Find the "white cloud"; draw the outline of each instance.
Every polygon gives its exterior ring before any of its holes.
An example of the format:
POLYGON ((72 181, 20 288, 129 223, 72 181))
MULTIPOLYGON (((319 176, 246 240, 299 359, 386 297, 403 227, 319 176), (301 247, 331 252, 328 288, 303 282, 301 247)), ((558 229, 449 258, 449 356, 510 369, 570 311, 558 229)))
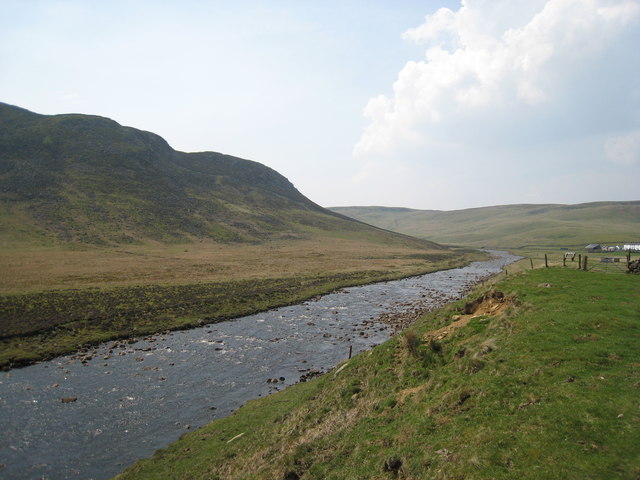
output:
MULTIPOLYGON (((429 16, 421 26, 406 31, 403 38, 426 46, 425 60, 408 62, 398 75, 391 97, 381 95, 369 101, 363 113, 370 121, 353 151, 356 156, 387 155, 407 146, 451 141, 454 136, 470 144, 482 137, 498 137, 504 134, 526 136, 537 128, 537 135, 586 135, 589 129, 606 129, 611 116, 596 112, 610 76, 624 74, 599 69, 612 62, 617 67, 624 63, 623 57, 638 48, 624 43, 624 33, 637 27, 640 16, 640 0, 463 0, 461 8, 456 11, 444 8, 429 16)), ((627 93, 618 88, 612 101, 620 100, 627 93)), ((617 105, 605 105, 601 108, 616 109, 617 105)))
POLYGON ((640 130, 636 130, 625 134, 615 136, 608 138, 605 142, 605 151, 607 159, 615 164, 623 166, 640 166, 640 130))

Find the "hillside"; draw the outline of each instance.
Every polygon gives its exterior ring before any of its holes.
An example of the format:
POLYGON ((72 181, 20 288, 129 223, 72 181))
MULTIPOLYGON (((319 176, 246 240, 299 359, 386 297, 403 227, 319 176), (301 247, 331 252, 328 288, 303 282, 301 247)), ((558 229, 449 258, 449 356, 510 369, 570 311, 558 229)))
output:
POLYGON ((331 210, 376 226, 444 244, 479 247, 486 246, 505 248, 518 248, 534 246, 581 246, 591 243, 616 244, 640 240, 640 201, 624 202, 602 202, 571 205, 550 204, 538 205, 509 205, 450 211, 420 210, 401 208, 373 207, 336 207, 331 210))
POLYGON ((44 116, 16 107, 0 103, 0 242, 3 246, 65 242, 95 245, 129 244, 152 241, 183 242, 204 239, 222 242, 257 242, 286 235, 305 235, 318 231, 337 231, 384 236, 391 243, 399 238, 344 218, 315 204, 305 197, 282 175, 259 163, 213 152, 185 153, 173 150, 165 140, 155 134, 123 126, 107 118, 75 114, 44 116))
POLYGON ((547 268, 510 276, 505 280, 443 310, 427 314, 399 336, 340 365, 319 379, 290 387, 279 393, 248 403, 233 414, 186 435, 167 448, 127 469, 118 479, 310 479, 548 479, 636 479, 640 474, 638 396, 640 342, 638 276, 586 273, 575 269, 547 268))

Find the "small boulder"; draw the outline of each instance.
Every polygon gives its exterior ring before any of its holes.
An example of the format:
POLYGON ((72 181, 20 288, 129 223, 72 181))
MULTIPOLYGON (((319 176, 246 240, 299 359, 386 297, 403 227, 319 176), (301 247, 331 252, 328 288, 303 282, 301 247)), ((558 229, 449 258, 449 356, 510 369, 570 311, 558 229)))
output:
POLYGON ((402 460, 397 457, 393 456, 388 458, 384 461, 383 468, 384 472, 390 472, 397 473, 400 469, 402 466, 402 460))

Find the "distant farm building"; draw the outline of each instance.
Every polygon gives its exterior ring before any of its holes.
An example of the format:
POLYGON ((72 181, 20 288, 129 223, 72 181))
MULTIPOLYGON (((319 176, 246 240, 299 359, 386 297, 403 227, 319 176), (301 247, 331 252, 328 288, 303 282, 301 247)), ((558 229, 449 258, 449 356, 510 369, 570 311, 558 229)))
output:
POLYGON ((585 247, 585 249, 588 251, 593 253, 594 252, 601 252, 602 250, 602 246, 599 244, 590 244, 585 247))

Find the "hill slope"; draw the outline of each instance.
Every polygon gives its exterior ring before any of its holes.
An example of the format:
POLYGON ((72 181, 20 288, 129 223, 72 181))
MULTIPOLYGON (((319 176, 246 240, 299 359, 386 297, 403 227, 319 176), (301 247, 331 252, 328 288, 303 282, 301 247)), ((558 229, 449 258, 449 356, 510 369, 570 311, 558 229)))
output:
POLYGON ((6 244, 20 244, 45 240, 91 244, 137 243, 146 241, 179 242, 202 238, 226 242, 255 242, 289 233, 304 234, 315 229, 330 231, 373 232, 371 228, 324 209, 307 199, 282 175, 259 163, 213 152, 185 153, 173 150, 165 140, 155 134, 123 126, 107 118, 75 114, 47 116, 36 114, 20 108, 0 103, 0 240, 6 244))
POLYGON ((336 207, 331 210, 379 227, 446 244, 511 248, 530 246, 551 246, 584 245, 591 243, 620 243, 640 240, 640 201, 624 202, 603 202, 572 205, 547 204, 543 205, 509 205, 450 211, 418 210, 402 208, 372 207, 336 207))

